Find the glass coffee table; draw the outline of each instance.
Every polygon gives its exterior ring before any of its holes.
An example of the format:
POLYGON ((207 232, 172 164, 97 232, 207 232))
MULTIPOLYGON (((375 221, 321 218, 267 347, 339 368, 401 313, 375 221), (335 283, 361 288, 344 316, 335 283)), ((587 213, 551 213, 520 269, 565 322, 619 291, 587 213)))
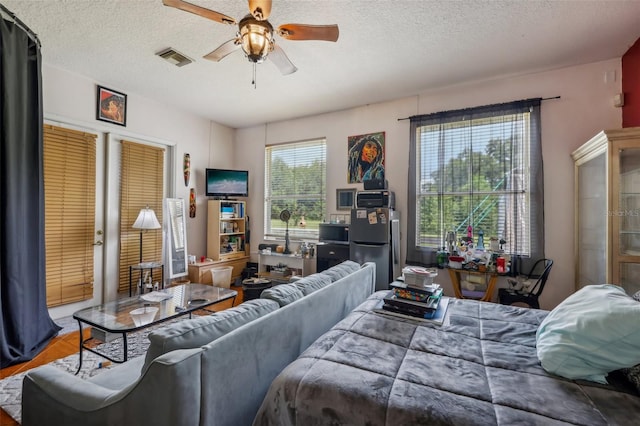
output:
POLYGON ((208 307, 233 297, 233 306, 238 291, 202 284, 191 283, 168 288, 163 290, 127 298, 80 310, 73 314, 73 318, 77 320, 79 325, 80 338, 79 365, 75 374, 78 374, 82 366, 82 358, 83 350, 87 350, 116 363, 122 363, 127 361, 128 350, 127 345, 127 334, 170 320, 183 315, 190 315, 194 311, 208 307), (86 345, 95 337, 83 338, 83 323, 107 333, 121 334, 123 339, 123 359, 115 359, 86 345))

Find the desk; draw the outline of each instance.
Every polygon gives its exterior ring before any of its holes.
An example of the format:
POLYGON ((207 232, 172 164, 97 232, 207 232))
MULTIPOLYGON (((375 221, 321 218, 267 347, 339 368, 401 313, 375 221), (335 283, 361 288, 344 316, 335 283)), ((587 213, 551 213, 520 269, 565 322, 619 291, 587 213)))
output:
POLYGON ((289 268, 296 271, 295 273, 305 276, 312 274, 316 272, 316 262, 315 258, 309 257, 308 258, 291 254, 285 254, 275 253, 267 254, 259 253, 259 263, 258 274, 260 275, 267 272, 267 266, 276 266, 279 264, 284 264, 289 268))
POLYGON ((455 297, 461 299, 472 299, 490 302, 497 282, 498 274, 494 272, 482 272, 471 270, 448 268, 449 273, 455 297), (473 282, 476 286, 481 288, 484 287, 484 290, 468 290, 460 285, 464 281, 468 281, 473 282))
POLYGON ((162 262, 143 262, 129 267, 129 297, 133 296, 132 295, 132 286, 133 270, 139 271, 140 294, 144 293, 144 271, 149 269, 149 276, 151 280, 152 286, 154 282, 153 277, 153 269, 161 269, 160 289, 164 289, 164 267, 162 262))

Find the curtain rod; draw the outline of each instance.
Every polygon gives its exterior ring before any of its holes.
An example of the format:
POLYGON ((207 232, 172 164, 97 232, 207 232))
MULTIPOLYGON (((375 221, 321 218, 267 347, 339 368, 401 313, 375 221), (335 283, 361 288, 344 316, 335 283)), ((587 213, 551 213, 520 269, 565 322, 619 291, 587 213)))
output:
MULTIPOLYGON (((561 97, 559 94, 558 96, 546 98, 540 98, 541 101, 548 100, 560 99, 561 97)), ((411 118, 415 116, 410 116, 412 117, 398 118, 397 121, 402 121, 411 119, 411 118)), ((509 103, 508 101, 507 103, 509 103)))
POLYGON ((5 6, 0 3, 0 11, 4 12, 23 30, 29 35, 32 40, 36 42, 38 48, 41 48, 41 43, 36 33, 35 33, 25 24, 12 12, 5 7, 5 6))

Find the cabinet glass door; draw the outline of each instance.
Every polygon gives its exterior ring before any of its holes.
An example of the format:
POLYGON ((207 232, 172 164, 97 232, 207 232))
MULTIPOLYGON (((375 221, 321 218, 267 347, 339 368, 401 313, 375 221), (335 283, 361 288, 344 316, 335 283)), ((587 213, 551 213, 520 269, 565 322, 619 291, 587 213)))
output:
POLYGON ((632 295, 640 290, 640 264, 636 263, 620 263, 620 284, 625 290, 627 294, 632 295))
POLYGON ((620 152, 620 211, 615 213, 620 219, 620 239, 619 254, 623 256, 627 255, 636 256, 640 256, 640 149, 625 149, 620 152))
POLYGON ((619 182, 619 211, 613 212, 618 218, 619 227, 618 231, 619 237, 618 255, 621 261, 619 265, 620 284, 629 294, 640 289, 640 184, 640 149, 627 148, 619 151, 619 167, 620 171, 619 182))
POLYGON ((593 284, 599 284, 607 282, 606 277, 607 207, 606 157, 604 153, 584 163, 578 168, 578 203, 579 207, 577 212, 578 228, 578 260, 579 264, 577 282, 580 287, 593 284))

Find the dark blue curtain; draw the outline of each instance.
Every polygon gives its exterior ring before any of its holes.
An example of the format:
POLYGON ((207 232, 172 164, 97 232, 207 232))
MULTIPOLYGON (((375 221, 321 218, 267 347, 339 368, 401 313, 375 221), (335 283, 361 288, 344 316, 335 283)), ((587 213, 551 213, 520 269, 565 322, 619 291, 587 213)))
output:
POLYGON ((61 329, 49 316, 46 304, 45 269, 43 156, 43 130, 41 60, 40 46, 36 36, 0 4, 0 94, 0 315, 1 319, 0 362, 2 368, 33 359, 61 329))

